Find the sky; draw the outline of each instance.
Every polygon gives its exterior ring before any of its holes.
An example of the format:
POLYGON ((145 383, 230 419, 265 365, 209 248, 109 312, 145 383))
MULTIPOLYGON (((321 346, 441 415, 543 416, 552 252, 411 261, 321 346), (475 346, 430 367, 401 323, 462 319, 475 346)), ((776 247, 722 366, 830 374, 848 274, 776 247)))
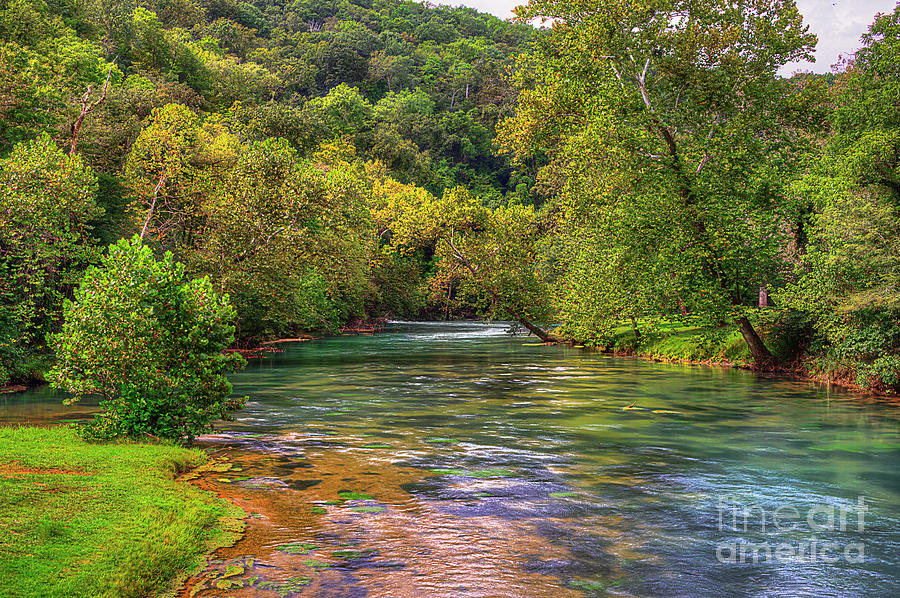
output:
MULTIPOLYGON (((852 54, 860 45, 859 39, 873 21, 876 13, 893 11, 897 0, 796 0, 804 20, 818 37, 815 63, 796 63, 787 65, 781 70, 782 74, 788 75, 798 70, 811 71, 819 73, 831 72, 831 66, 838 61, 839 54, 852 54)), ((458 5, 463 4, 505 19, 512 15, 512 8, 526 0, 440 0, 440 4, 458 5)))

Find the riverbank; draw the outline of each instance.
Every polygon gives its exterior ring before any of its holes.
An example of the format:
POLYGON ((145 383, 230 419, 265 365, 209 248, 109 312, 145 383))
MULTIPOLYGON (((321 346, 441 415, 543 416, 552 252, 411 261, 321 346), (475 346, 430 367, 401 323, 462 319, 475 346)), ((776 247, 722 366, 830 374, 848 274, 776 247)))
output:
POLYGON ((206 462, 207 456, 200 450, 148 444, 92 444, 84 442, 70 428, 0 427, 0 596, 144 596, 161 594, 173 589, 172 584, 205 563, 205 553, 234 541, 242 527, 243 512, 226 501, 175 477, 206 462))
POLYGON ((687 326, 673 322, 662 322, 651 332, 644 331, 638 338, 630 325, 624 325, 614 330, 610 339, 605 342, 588 340, 584 341, 570 340, 573 344, 615 355, 635 356, 659 361, 708 365, 778 373, 796 378, 839 387, 850 392, 879 396, 896 394, 887 388, 865 388, 856 382, 856 374, 850 366, 812 355, 799 356, 786 354, 777 339, 765 339, 779 360, 777 364, 761 368, 754 364, 748 348, 739 331, 687 326))
POLYGON ((645 332, 638 338, 630 326, 623 326, 615 329, 611 342, 601 348, 612 353, 634 355, 670 361, 687 362, 736 366, 748 366, 752 364, 750 351, 737 329, 724 332, 706 328, 686 326, 676 323, 660 323, 653 332, 645 332))

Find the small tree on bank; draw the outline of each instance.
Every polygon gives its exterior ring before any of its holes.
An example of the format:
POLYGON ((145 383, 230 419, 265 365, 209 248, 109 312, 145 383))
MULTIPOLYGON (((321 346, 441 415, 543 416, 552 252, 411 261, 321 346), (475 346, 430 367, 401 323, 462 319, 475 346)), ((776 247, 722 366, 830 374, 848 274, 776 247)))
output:
POLYGON ((100 266, 88 269, 72 301, 65 304, 63 330, 52 338, 59 360, 48 376, 53 386, 73 393, 70 404, 89 394, 102 396, 103 411, 84 429, 88 438, 105 439, 150 435, 190 443, 196 435, 211 429, 211 422, 242 406, 243 399, 229 399, 232 388, 225 375, 242 367, 246 363, 239 355, 222 353, 233 342, 235 312, 226 295, 216 294, 207 278, 185 281, 183 266, 168 252, 160 262, 137 236, 130 241, 123 239, 110 247, 100 266))

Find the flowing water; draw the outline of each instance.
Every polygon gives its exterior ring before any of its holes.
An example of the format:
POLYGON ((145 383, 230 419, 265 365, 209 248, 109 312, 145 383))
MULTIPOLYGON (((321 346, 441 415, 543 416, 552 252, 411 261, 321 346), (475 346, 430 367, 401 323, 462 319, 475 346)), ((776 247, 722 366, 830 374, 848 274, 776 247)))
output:
MULTIPOLYGON (((245 536, 230 548, 219 550, 208 567, 182 589, 183 596, 636 596, 900 596, 900 470, 900 409, 885 403, 827 391, 812 384, 729 369, 670 364, 601 355, 570 347, 537 345, 531 337, 509 335, 502 325, 400 323, 375 336, 347 336, 291 345, 234 376, 235 392, 251 398, 236 420, 201 442, 216 459, 194 482, 234 500, 250 514, 245 536)), ((46 389, 0 402, 0 422, 77 418, 92 407, 73 412, 58 407, 59 398, 46 389)))

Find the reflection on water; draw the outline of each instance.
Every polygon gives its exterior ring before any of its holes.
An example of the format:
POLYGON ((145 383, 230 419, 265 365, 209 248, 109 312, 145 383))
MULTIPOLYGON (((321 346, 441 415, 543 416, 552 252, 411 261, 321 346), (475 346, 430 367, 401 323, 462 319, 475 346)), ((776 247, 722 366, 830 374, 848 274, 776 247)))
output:
MULTIPOLYGON (((184 588, 184 596, 552 596, 585 595, 680 596, 900 596, 898 555, 900 426, 896 407, 832 394, 806 383, 737 371, 603 356, 568 347, 536 346, 532 338, 511 336, 500 325, 404 323, 376 336, 347 336, 294 345, 234 376, 235 392, 251 396, 237 420, 203 442, 218 459, 211 470, 200 472, 197 483, 233 498, 251 514, 246 536, 233 547, 219 551, 211 565, 184 588), (831 543, 815 559, 766 558, 766 547, 796 550, 813 540, 831 543), (805 517, 815 507, 814 523, 827 523, 828 507, 849 521, 844 530, 811 528, 805 517), (759 562, 730 562, 731 547, 755 544, 759 562), (773 527, 772 514, 797 514, 791 526, 773 527), (861 495, 865 510, 863 531, 856 526, 861 495), (743 509, 751 506, 744 531, 743 509)), ((3 402, 2 421, 76 418, 45 391, 3 402)))

